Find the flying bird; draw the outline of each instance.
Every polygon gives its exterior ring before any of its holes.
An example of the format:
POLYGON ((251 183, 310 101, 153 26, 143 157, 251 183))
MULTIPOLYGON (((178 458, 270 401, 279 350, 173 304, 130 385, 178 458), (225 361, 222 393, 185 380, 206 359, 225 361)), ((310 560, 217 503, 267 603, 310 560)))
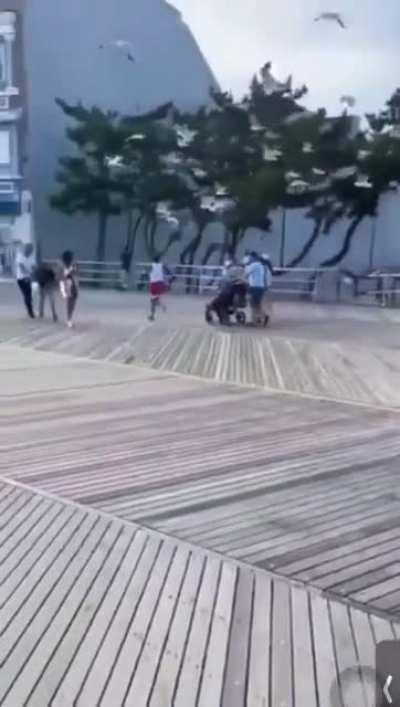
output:
POLYGON ((122 156, 118 155, 114 155, 116 156, 106 156, 105 161, 107 167, 112 168, 118 168, 123 167, 123 160, 122 156))
POLYGON ((342 167, 337 170, 333 173, 332 177, 335 179, 339 180, 343 179, 344 180, 348 179, 354 176, 357 172, 357 167, 355 166, 345 166, 347 167, 342 167))
POLYGON ((146 136, 144 134, 136 133, 138 134, 134 134, 127 138, 127 142, 139 141, 143 141, 144 140, 146 136))
POLYGON ((126 54, 127 59, 131 62, 135 61, 132 51, 133 47, 132 43, 126 40, 121 39, 117 39, 104 44, 99 45, 99 49, 103 50, 108 47, 113 47, 126 54))
POLYGON ((317 168, 312 168, 312 171, 315 176, 326 176, 326 172, 324 170, 317 168))
POLYGON ((290 194, 296 195, 305 193, 310 187, 310 185, 305 181, 301 179, 297 179, 297 180, 292 181, 287 188, 287 192, 290 194))
POLYGON ((321 21, 336 22, 341 28, 346 29, 346 26, 339 12, 324 12, 320 14, 320 15, 316 17, 314 21, 316 22, 321 21))
POLYGON ((372 189, 373 185, 367 177, 363 175, 360 175, 357 179, 354 184, 357 188, 364 189, 372 189))
POLYGON ((284 94, 290 92, 292 88, 293 79, 291 75, 287 78, 286 82, 280 82, 274 78, 271 72, 272 65, 271 62, 267 62, 261 70, 261 74, 262 82, 264 90, 267 95, 280 94, 284 94))

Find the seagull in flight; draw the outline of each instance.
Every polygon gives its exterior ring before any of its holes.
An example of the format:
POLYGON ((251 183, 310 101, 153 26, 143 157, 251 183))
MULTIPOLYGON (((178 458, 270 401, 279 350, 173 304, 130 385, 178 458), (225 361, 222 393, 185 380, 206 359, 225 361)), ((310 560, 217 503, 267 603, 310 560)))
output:
POLYGON ((104 44, 99 45, 99 49, 103 50, 107 47, 113 47, 126 54, 127 59, 131 62, 135 61, 132 50, 133 50, 133 46, 131 42, 121 39, 117 39, 104 44))
POLYGON ((346 29, 346 26, 339 12, 324 12, 320 14, 320 15, 316 17, 314 21, 317 22, 322 20, 323 21, 336 22, 341 28, 346 29))
POLYGON ((136 134, 134 134, 127 138, 126 142, 142 141, 145 140, 146 136, 144 134, 138 133, 136 134))
POLYGON ((124 166, 123 164, 123 160, 122 156, 118 155, 114 155, 116 156, 106 156, 105 161, 107 167, 112 168, 119 168, 124 166))
POLYGON ((262 80, 263 87, 266 94, 267 95, 279 94, 283 95, 287 93, 291 92, 292 88, 293 78, 291 75, 287 78, 286 82, 280 82, 273 77, 272 72, 272 62, 267 62, 262 68, 260 72, 262 80))

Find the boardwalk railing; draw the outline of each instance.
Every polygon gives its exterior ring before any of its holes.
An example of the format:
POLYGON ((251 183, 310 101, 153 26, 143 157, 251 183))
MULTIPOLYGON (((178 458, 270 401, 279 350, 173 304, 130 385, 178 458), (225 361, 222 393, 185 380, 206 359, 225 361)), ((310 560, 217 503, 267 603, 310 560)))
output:
MULTIPOLYGON (((300 297, 305 298, 317 298, 319 289, 324 273, 332 272, 332 269, 299 268, 294 269, 286 268, 275 268, 272 289, 276 295, 300 297)), ((173 280, 173 288, 175 292, 191 294, 209 294, 215 292, 219 289, 223 275, 223 266, 174 265, 169 267, 173 280)), ((142 262, 135 265, 134 280, 136 289, 143 290, 147 287, 151 265, 147 262, 142 262)))
POLYGON ((81 284, 88 285, 95 285, 103 287, 116 288, 120 286, 121 282, 121 267, 119 262, 107 262, 85 261, 79 261, 79 279, 81 284))

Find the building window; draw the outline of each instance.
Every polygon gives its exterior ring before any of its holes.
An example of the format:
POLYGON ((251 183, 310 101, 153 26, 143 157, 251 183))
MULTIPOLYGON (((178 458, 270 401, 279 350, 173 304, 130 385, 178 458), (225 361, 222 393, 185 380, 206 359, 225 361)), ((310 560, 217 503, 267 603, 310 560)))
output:
POLYGON ((6 46, 4 40, 0 39, 0 89, 4 89, 8 84, 8 80, 7 61, 7 51, 6 46))
POLYGON ((16 14, 13 12, 0 12, 0 91, 4 90, 12 86, 13 78, 13 44, 15 40, 16 22, 16 14))
POLYGON ((0 166, 10 165, 11 161, 11 151, 10 130, 0 130, 0 166))

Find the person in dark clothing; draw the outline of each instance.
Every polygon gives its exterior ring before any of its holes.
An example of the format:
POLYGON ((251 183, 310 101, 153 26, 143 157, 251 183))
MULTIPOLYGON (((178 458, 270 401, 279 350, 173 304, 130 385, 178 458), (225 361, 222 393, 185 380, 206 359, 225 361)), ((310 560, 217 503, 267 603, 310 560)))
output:
POLYGON ((55 301, 57 288, 57 278, 54 269, 50 264, 43 263, 38 266, 35 275, 35 279, 39 286, 39 314, 40 318, 44 318, 44 311, 46 299, 48 299, 50 304, 53 319, 54 323, 58 321, 55 301))
POLYGON ((128 289, 129 275, 131 267, 132 258, 132 254, 126 245, 121 254, 121 286, 124 290, 128 289))

